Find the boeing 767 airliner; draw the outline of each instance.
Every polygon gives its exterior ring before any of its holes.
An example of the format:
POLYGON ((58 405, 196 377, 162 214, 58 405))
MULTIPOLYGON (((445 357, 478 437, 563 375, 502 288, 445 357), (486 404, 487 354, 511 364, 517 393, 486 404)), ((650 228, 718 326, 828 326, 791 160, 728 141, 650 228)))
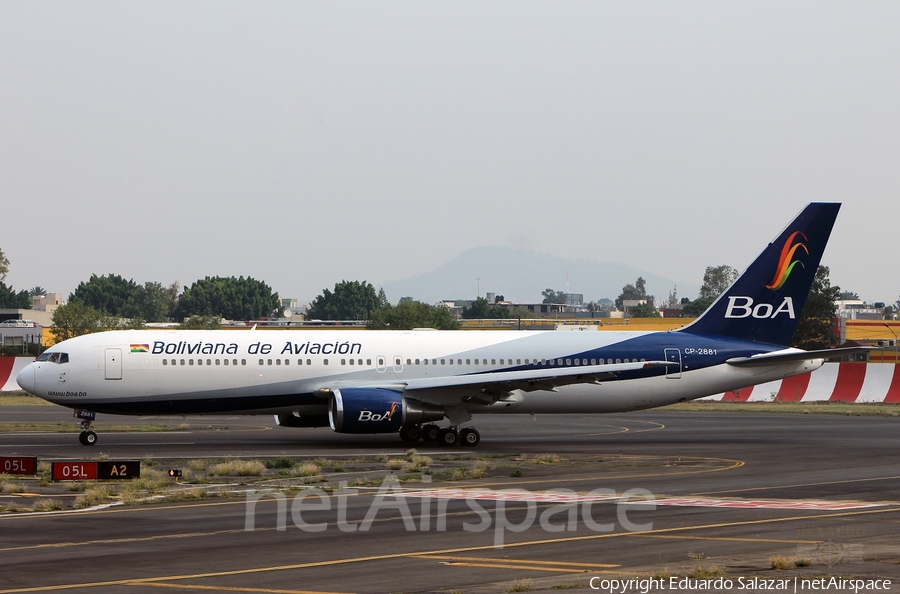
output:
POLYGON ((702 316, 686 327, 668 332, 354 331, 129 330, 98 333, 69 339, 51 347, 17 376, 18 384, 29 393, 76 410, 82 424, 81 444, 93 445, 98 437, 91 427, 95 413, 154 415, 187 414, 274 414, 279 425, 294 427, 330 426, 336 432, 369 434, 398 432, 402 440, 435 439, 445 445, 477 445, 481 437, 474 427, 464 427, 477 413, 604 413, 658 407, 810 372, 821 366, 826 358, 849 350, 806 351, 788 348, 840 207, 829 202, 809 204, 702 316))

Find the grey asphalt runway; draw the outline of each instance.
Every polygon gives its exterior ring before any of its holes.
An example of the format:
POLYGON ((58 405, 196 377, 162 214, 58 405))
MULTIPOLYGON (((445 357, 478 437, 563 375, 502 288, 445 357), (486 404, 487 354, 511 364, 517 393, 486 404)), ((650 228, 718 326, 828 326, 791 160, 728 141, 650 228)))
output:
MULTIPOLYGON (((479 447, 447 449, 421 442, 415 447, 424 454, 463 453, 479 457, 551 453, 577 464, 552 464, 519 477, 497 472, 484 478, 428 485, 406 483, 380 498, 377 484, 300 500, 277 492, 261 498, 243 496, 61 513, 0 515, 0 593, 49 591, 84 592, 211 591, 234 592, 501 592, 516 586, 537 591, 570 587, 587 592, 601 580, 696 575, 715 566, 731 581, 733 592, 774 591, 756 580, 836 579, 900 580, 900 513, 899 418, 862 416, 652 411, 614 415, 475 418, 483 439, 479 447), (804 559, 811 564, 782 572, 770 568, 775 556, 804 559), (447 489, 481 489, 479 497, 443 499, 447 489), (514 500, 513 489, 525 490, 539 501, 514 500), (567 500, 546 491, 569 488, 567 500)), ((78 445, 74 422, 72 433, 0 433, 2 455, 35 455, 45 460, 88 458, 179 460, 216 457, 266 457, 353 458, 404 453, 409 447, 394 436, 343 436, 324 429, 275 428, 271 417, 187 418, 124 419, 105 416, 96 425, 101 439, 93 449, 78 445), (104 422, 178 426, 176 431, 125 433, 103 432, 104 422)), ((72 422, 69 411, 54 407, 3 407, 4 421, 72 422)))

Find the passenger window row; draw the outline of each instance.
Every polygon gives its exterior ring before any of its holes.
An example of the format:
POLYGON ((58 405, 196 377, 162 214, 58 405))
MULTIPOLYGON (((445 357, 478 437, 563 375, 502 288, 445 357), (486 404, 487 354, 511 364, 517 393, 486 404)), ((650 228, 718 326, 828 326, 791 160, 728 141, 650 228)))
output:
MULTIPOLYGON (((510 365, 526 365, 545 366, 549 365, 564 366, 597 365, 637 362, 643 362, 647 359, 628 358, 622 359, 575 359, 567 358, 565 359, 489 359, 465 359, 465 365, 485 366, 510 365)), ((404 361, 406 366, 412 366, 463 365, 463 359, 414 359, 408 358, 404 361)), ((372 359, 354 359, 340 359, 340 366, 372 366, 372 359)), ((290 365, 290 359, 259 359, 259 365, 290 365)), ((398 367, 403 364, 403 358, 394 358, 394 365, 398 367)), ((305 363, 308 367, 313 362, 308 358, 305 363)), ((304 361, 298 358, 297 365, 303 365, 304 361)), ((328 359, 323 359, 324 365, 328 365, 328 359)))
MULTIPOLYGON (((613 364, 647 361, 643 358, 607 359, 586 358, 580 359, 504 359, 465 359, 465 365, 486 366, 523 365, 523 360, 525 365, 544 366, 572 366, 613 364)), ((406 358, 406 366, 412 366, 463 365, 463 359, 414 359, 406 358)), ((238 359, 196 359, 196 365, 219 366, 235 366, 239 365, 238 359)), ((68 355, 64 353, 45 353, 37 360, 61 363, 68 363, 68 355)), ((288 366, 292 364, 290 359, 259 359, 257 363, 261 366, 288 366)), ((372 359, 350 359, 341 359, 340 364, 344 366, 372 366, 372 359)), ((195 359, 162 359, 162 365, 186 365, 191 366, 195 365, 195 359)), ((312 366, 312 359, 296 359, 296 366, 312 366)), ((399 367, 402 363, 402 359, 396 358, 393 363, 399 367)), ((246 359, 240 359, 240 365, 247 365, 246 359)), ((323 365, 329 365, 329 359, 323 359, 323 365)))
MULTIPOLYGON (((259 359, 258 362, 259 366, 266 365, 273 365, 281 366, 282 364, 288 367, 291 363, 289 359, 259 359)), ((304 359, 297 359, 296 365, 300 366, 304 365, 304 359)), ((312 359, 305 359, 305 365, 308 366, 312 365, 312 359)), ((322 364, 328 365, 330 360, 324 359, 322 364)), ((360 365, 362 365, 362 360, 360 360, 360 365)), ((369 360, 369 361, 371 365, 371 360, 369 360)))
MULTIPOLYGON (((498 359, 465 359, 465 365, 484 366, 522 365, 524 360, 525 365, 545 366, 549 365, 564 366, 597 365, 637 362, 643 362, 647 359, 627 358, 623 359, 601 359, 591 358, 575 359, 568 358, 564 359, 498 359)), ((406 365, 463 365, 463 359, 412 359, 406 358, 406 365)), ((396 359, 395 364, 399 366, 401 359, 396 359)))
MULTIPOLYGON (((215 365, 216 366, 222 365, 227 366, 239 366, 238 359, 228 360, 230 359, 196 359, 196 365, 200 366, 204 365, 211 366, 215 365)), ((167 359, 163 358, 161 363, 165 366, 172 365, 172 366, 181 365, 187 365, 191 366, 195 365, 195 361, 193 358, 189 359, 167 359)), ((241 359, 239 364, 244 366, 247 364, 246 359, 241 359)))

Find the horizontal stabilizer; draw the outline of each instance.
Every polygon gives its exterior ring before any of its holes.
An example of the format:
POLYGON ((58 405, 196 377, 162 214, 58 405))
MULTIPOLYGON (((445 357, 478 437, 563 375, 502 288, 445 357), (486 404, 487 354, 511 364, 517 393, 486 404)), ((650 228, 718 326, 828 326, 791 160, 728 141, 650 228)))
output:
POLYGON ((817 359, 827 359, 869 351, 873 349, 866 347, 844 347, 840 348, 807 351, 792 349, 784 350, 747 357, 729 359, 725 362, 734 366, 752 367, 757 366, 768 366, 783 363, 817 359))

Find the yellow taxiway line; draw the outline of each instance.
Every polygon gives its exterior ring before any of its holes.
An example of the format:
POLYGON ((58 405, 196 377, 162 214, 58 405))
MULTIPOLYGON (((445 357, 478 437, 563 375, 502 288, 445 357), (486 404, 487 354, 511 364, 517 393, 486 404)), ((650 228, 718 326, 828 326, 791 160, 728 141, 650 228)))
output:
POLYGON ((534 571, 543 571, 561 573, 584 573, 589 572, 606 573, 602 571, 620 567, 615 564, 591 563, 582 563, 533 560, 523 560, 504 558, 473 557, 423 554, 412 557, 419 559, 432 559, 441 561, 450 566, 462 566, 492 568, 514 569, 534 571))
POLYGON ((247 587, 195 585, 187 584, 175 584, 155 582, 151 583, 138 581, 140 582, 126 583, 124 585, 190 590, 226 592, 258 593, 263 594, 346 594, 348 593, 328 592, 301 590, 293 590, 247 587))

